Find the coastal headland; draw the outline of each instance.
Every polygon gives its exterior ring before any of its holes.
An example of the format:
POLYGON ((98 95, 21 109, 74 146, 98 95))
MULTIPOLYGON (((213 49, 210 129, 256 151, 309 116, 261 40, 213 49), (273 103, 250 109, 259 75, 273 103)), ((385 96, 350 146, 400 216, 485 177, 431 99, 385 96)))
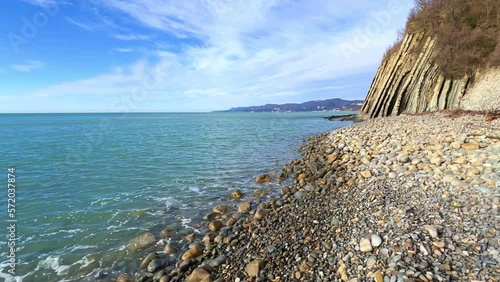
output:
MULTIPOLYGON (((189 242, 189 248, 185 250, 169 243, 146 256, 136 277, 122 274, 117 281, 378 281, 499 281, 500 273, 499 239, 500 165, 500 120, 494 115, 448 112, 408 115, 363 121, 331 132, 311 137, 301 149, 302 157, 285 166, 280 177, 260 176, 255 180, 263 183, 291 178, 287 185, 282 185, 276 197, 269 197, 260 189, 253 191, 258 200, 237 190, 227 197, 233 199, 226 205, 217 205, 206 218, 205 228, 200 233, 185 237, 184 246, 189 242)), ((169 230, 163 230, 159 237, 169 237, 169 230)))

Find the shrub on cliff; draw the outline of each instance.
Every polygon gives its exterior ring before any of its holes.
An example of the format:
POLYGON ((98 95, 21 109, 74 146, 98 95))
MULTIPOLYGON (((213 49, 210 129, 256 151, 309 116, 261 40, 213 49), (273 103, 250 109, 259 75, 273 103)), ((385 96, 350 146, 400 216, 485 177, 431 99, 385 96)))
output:
MULTIPOLYGON (((500 66, 500 0, 415 0, 415 7, 410 13, 406 27, 405 33, 413 33, 422 32, 436 39, 436 52, 435 61, 439 66, 443 74, 448 78, 458 78, 471 73, 480 68, 487 66, 500 66)), ((401 38, 394 46, 387 51, 385 59, 399 49, 401 38)))

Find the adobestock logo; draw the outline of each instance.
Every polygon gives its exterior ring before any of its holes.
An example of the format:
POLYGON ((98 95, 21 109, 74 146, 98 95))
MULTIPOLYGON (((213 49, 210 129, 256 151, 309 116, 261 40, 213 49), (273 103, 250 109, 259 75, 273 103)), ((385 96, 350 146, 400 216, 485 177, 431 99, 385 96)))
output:
POLYGON ((45 27, 49 22, 50 18, 52 18, 58 13, 59 9, 59 5, 55 0, 54 4, 50 6, 44 7, 40 10, 34 13, 30 18, 24 17, 21 18, 22 25, 19 32, 16 33, 12 32, 6 34, 12 48, 16 54, 19 53, 21 45, 29 43, 30 40, 36 37, 41 28, 45 27))

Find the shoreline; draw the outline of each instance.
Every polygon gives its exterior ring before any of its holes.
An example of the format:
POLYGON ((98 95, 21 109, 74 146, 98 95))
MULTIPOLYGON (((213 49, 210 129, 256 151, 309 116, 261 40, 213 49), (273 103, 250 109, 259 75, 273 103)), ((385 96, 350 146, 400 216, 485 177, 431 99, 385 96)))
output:
MULTIPOLYGON (((136 281, 275 281, 305 281, 318 278, 329 281, 360 281, 370 278, 380 281, 406 280, 427 281, 463 280, 496 281, 500 273, 498 230, 499 163, 500 141, 492 137, 500 137, 500 120, 487 121, 481 116, 446 117, 441 112, 425 116, 400 116, 366 121, 313 137, 301 148, 302 158, 284 167, 283 172, 292 176, 293 183, 280 189, 281 196, 272 198, 266 202, 256 201, 248 202, 245 196, 233 206, 216 206, 207 223, 210 230, 203 238, 195 237, 186 253, 171 256, 165 252, 147 255, 136 281)), ((131 276, 124 274, 117 281, 134 281, 131 276)), ((169 246, 167 252, 175 251, 175 246, 169 246)))

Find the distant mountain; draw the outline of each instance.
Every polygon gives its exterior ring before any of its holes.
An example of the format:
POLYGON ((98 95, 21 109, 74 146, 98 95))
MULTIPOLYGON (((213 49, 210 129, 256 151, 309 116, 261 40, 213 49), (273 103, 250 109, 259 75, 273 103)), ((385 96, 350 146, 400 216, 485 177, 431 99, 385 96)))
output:
POLYGON ((345 100, 337 98, 324 100, 310 101, 298 104, 294 103, 280 104, 268 104, 260 106, 241 107, 237 107, 226 110, 220 112, 295 112, 318 111, 359 111, 363 103, 363 100, 345 100))

